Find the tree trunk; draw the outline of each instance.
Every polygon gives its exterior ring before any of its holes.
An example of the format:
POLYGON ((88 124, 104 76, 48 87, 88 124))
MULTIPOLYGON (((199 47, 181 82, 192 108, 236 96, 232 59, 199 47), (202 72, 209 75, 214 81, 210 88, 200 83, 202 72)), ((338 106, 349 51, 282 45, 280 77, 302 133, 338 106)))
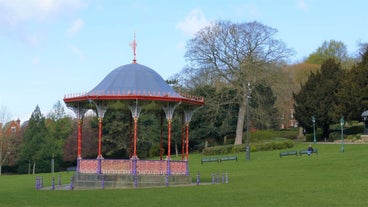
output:
POLYGON ((33 165, 33 167, 32 174, 35 175, 35 171, 36 163, 34 160, 33 165))
MULTIPOLYGON (((2 149, 0 149, 0 177, 2 174, 2 163, 3 165, 2 158, 2 149)), ((2 148, 2 145, 1 146, 2 148)))
POLYGON ((175 147, 176 157, 178 157, 178 147, 177 143, 175 143, 175 147))
POLYGON ((330 129, 330 125, 328 124, 324 124, 323 127, 323 137, 321 138, 325 139, 324 138, 328 139, 329 137, 330 129))
POLYGON ((305 136, 303 132, 304 131, 303 127, 299 127, 298 129, 298 133, 297 138, 300 139, 305 138, 305 136))
POLYGON ((236 131, 236 135, 234 145, 238 145, 242 144, 243 136, 244 124, 246 112, 246 98, 244 98, 244 99, 240 105, 238 113, 237 126, 236 131))
MULTIPOLYGON (((1 143, 0 146, 0 176, 2 173, 2 166, 3 162, 2 158, 2 154, 3 150, 2 152, 3 148, 2 150, 3 145, 3 141, 1 138, 0 143, 1 143)), ((1 131, 1 127, 0 129, 1 131)))

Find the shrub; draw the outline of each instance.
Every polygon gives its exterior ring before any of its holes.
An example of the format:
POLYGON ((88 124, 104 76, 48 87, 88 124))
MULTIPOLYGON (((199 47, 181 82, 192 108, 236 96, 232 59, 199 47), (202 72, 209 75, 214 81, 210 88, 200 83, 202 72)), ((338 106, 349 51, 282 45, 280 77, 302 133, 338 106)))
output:
POLYGON ((362 125, 357 125, 353 126, 345 129, 347 130, 344 130, 344 133, 349 135, 358 134, 362 134, 360 133, 364 132, 364 126, 362 125))
MULTIPOLYGON (((262 151, 269 151, 274 150, 285 149, 290 148, 294 146, 294 141, 288 139, 282 138, 277 138, 275 139, 270 141, 266 141, 254 143, 251 144, 250 147, 251 152, 262 151)), ((235 153, 244 152, 247 145, 243 144, 241 145, 224 145, 220 146, 210 147, 203 149, 202 154, 207 156, 214 155, 220 155, 224 154, 235 153)))
POLYGON ((159 156, 160 154, 160 145, 158 144, 156 144, 152 146, 149 150, 149 156, 152 157, 159 156))
MULTIPOLYGON (((337 131, 333 131, 335 132, 331 132, 329 135, 329 141, 333 141, 341 139, 341 132, 337 131)), ((346 136, 344 133, 344 138, 346 136)))
POLYGON ((361 135, 362 134, 356 134, 352 135, 348 135, 347 134, 346 139, 350 140, 355 141, 359 139, 360 139, 361 135))

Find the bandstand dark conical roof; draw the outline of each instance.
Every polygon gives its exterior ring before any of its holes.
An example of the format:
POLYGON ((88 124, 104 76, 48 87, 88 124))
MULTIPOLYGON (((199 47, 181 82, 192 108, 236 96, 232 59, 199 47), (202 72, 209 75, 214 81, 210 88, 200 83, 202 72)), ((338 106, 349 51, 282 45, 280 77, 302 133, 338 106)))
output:
POLYGON ((117 68, 111 72, 93 89, 88 94, 107 94, 112 93, 123 94, 127 93, 140 94, 151 94, 158 93, 176 97, 181 96, 171 87, 170 87, 160 75, 152 69, 143 65, 134 63, 121 66, 117 68))
POLYGON ((75 104, 79 102, 85 102, 93 100, 107 100, 111 101, 116 100, 146 100, 170 102, 180 102, 184 104, 195 105, 203 105, 204 101, 202 97, 191 96, 177 93, 159 74, 149 67, 136 63, 132 63, 118 67, 109 73, 98 85, 88 92, 86 93, 73 94, 65 95, 64 100, 65 104, 75 104))

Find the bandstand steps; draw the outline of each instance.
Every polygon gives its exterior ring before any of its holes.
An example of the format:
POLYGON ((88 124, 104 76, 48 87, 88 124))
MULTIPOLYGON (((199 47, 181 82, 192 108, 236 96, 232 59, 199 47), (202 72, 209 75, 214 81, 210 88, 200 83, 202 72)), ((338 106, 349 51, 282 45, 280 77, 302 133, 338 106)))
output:
POLYGON ((107 189, 122 188, 145 187, 150 187, 172 185, 178 185, 191 184, 192 179, 190 176, 178 175, 173 175, 166 177, 166 175, 139 175, 135 176, 126 174, 110 174, 106 175, 90 174, 76 174, 74 177, 74 181, 73 183, 74 189, 99 189, 103 188, 107 189))

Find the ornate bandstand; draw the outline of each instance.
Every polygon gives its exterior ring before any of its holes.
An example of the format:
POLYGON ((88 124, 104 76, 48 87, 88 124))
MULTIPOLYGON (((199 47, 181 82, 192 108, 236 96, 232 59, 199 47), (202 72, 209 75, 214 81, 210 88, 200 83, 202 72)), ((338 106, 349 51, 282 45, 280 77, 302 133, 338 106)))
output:
POLYGON ((74 189, 112 188, 135 187, 158 186, 185 184, 190 184, 192 179, 189 174, 188 166, 189 136, 189 125, 194 110, 205 103, 203 98, 199 97, 180 94, 165 82, 161 76, 152 69, 136 62, 135 53, 136 45, 135 38, 131 45, 134 53, 134 58, 132 63, 118 67, 107 75, 97 86, 90 91, 85 93, 65 95, 64 100, 65 104, 75 113, 78 120, 77 155, 77 168, 73 183, 74 189), (102 143, 103 120, 105 113, 109 108, 125 110, 130 110, 133 121, 132 152, 129 159, 108 159, 104 158, 102 150, 102 143), (141 160, 137 154, 138 128, 138 121, 142 108, 146 111, 153 110, 162 110, 167 119, 167 154, 165 159, 153 160, 141 160), (99 124, 97 157, 96 159, 86 159, 82 158, 82 140, 83 136, 82 129, 84 114, 90 109, 94 110, 98 117, 99 124), (183 147, 182 160, 171 160, 171 128, 174 112, 180 111, 184 116, 184 122, 182 143, 183 147))

